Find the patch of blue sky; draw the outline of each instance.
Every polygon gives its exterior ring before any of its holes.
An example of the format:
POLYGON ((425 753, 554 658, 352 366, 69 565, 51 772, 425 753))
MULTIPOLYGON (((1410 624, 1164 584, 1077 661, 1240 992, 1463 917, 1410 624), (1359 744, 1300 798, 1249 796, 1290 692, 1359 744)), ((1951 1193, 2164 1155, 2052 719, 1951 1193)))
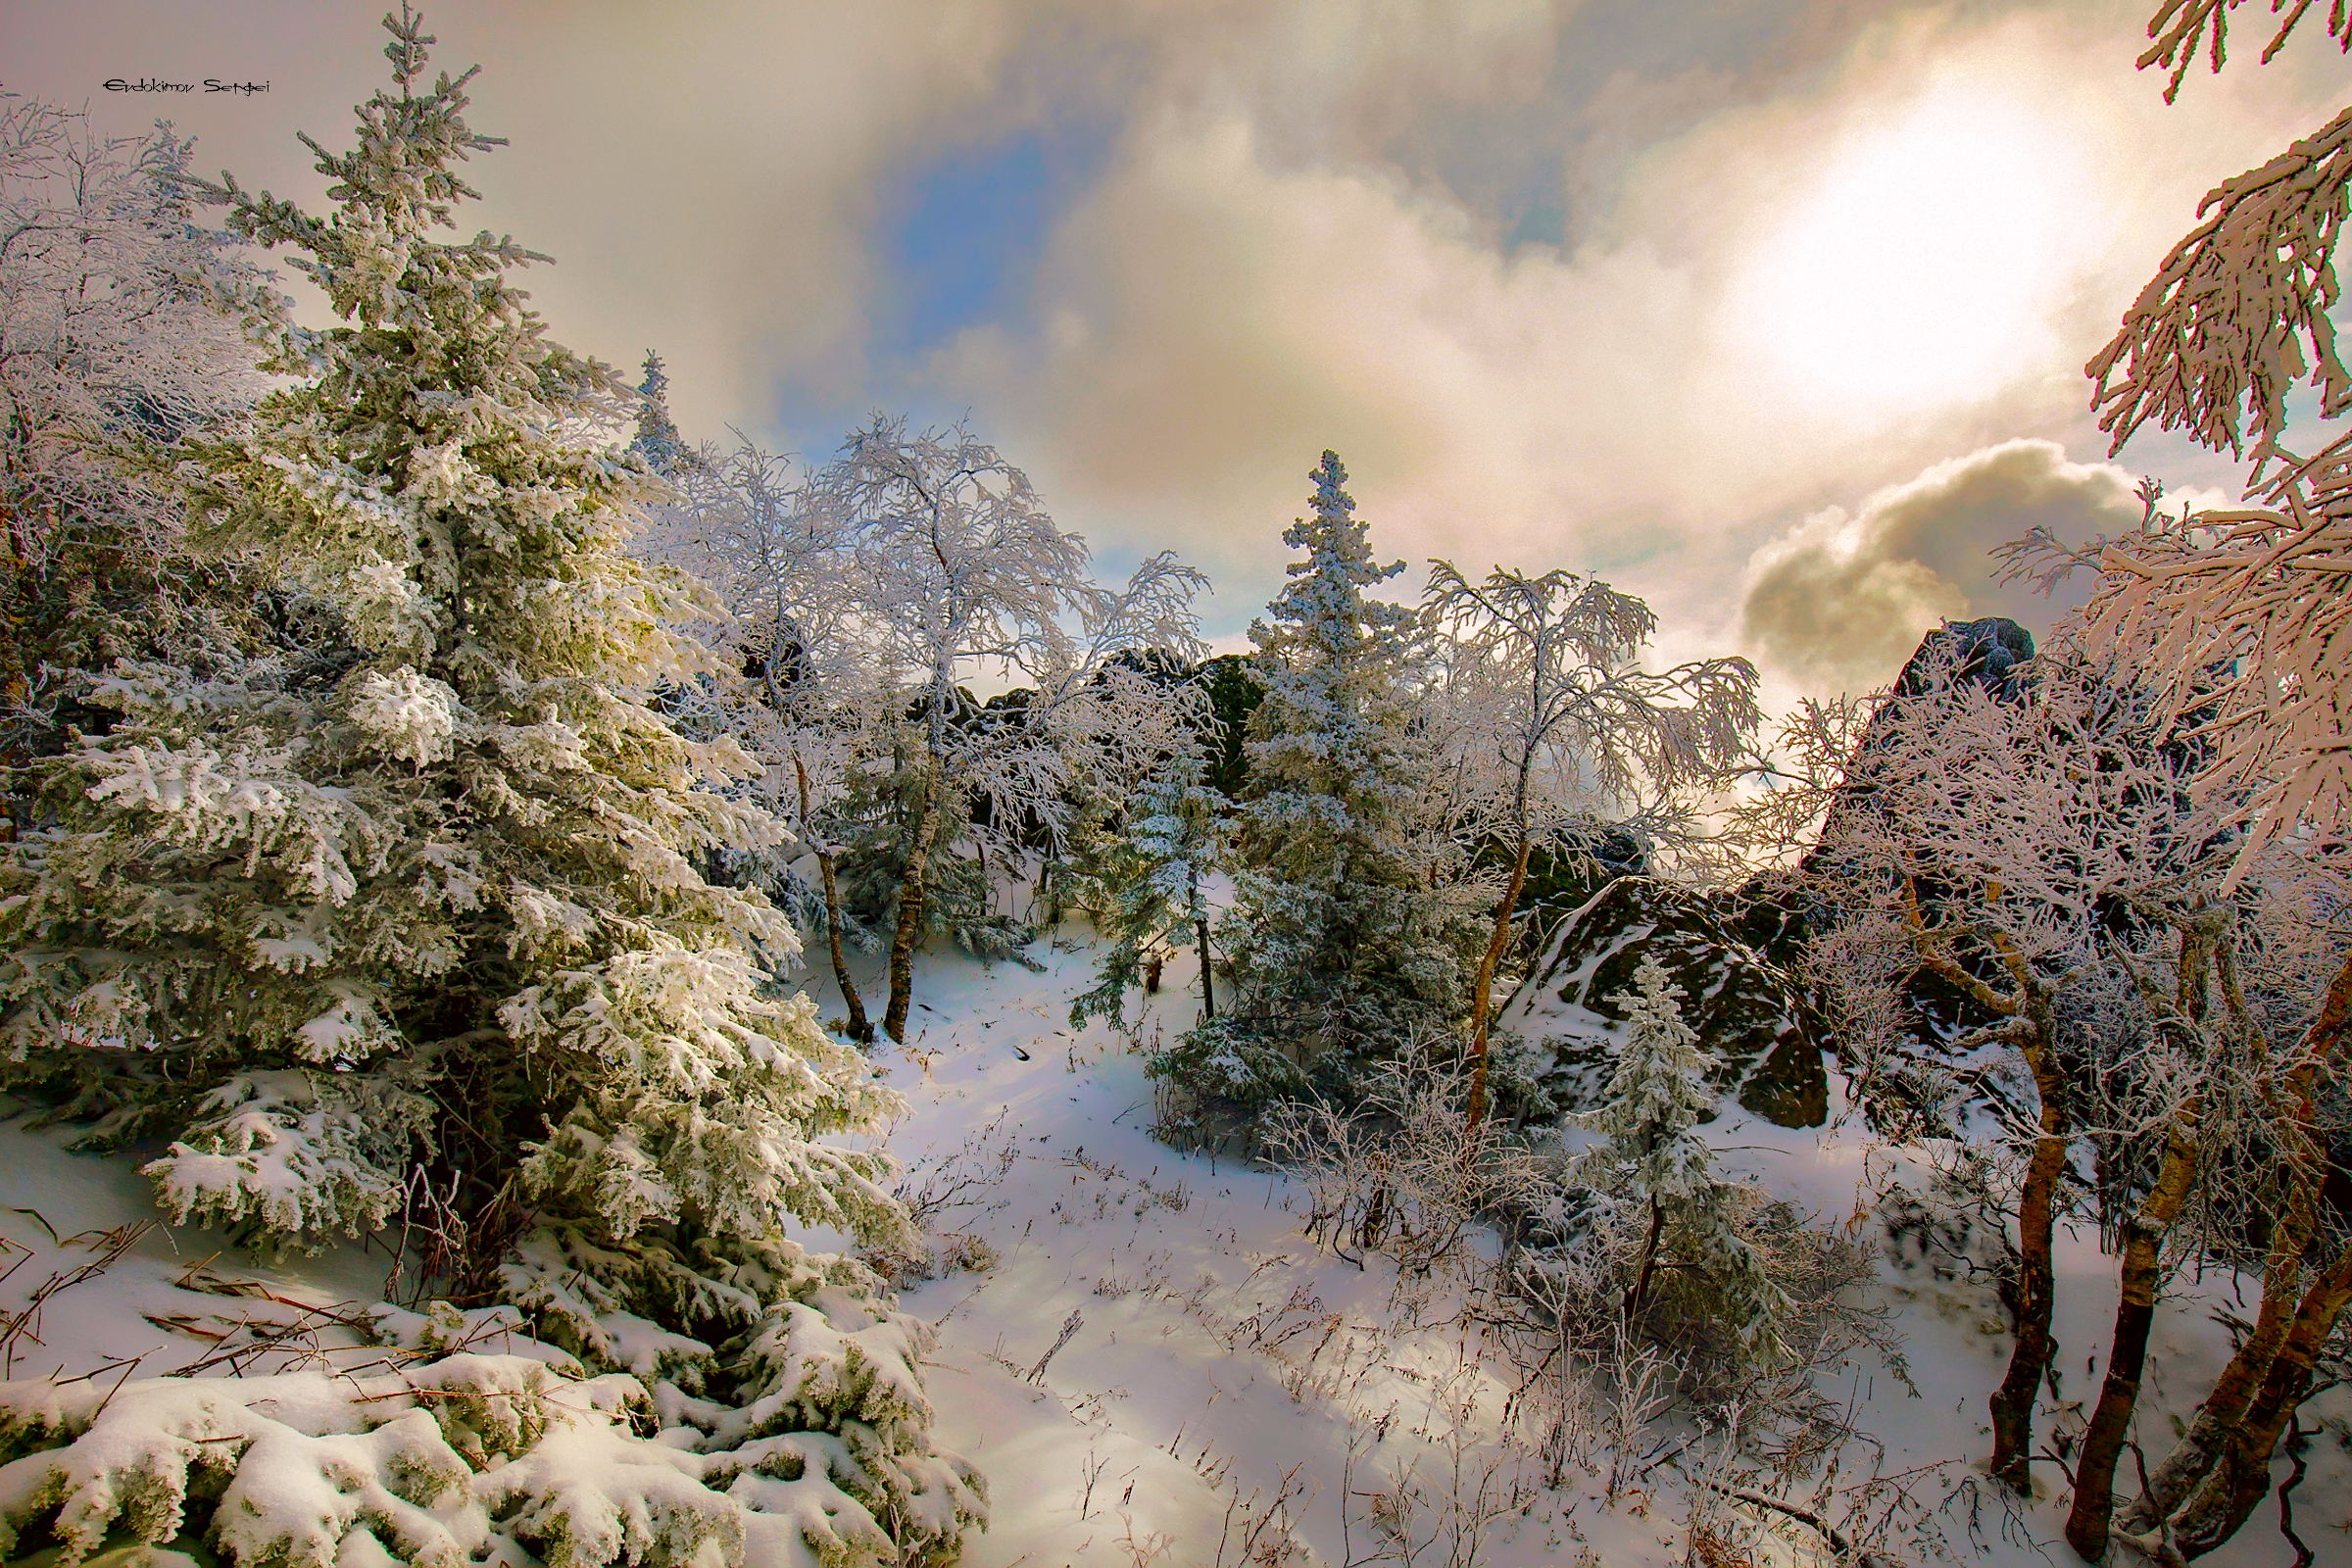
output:
POLYGON ((1017 318, 1026 308, 1035 274, 1055 223, 1099 172, 1111 139, 1098 124, 1056 124, 978 145, 953 148, 902 171, 883 204, 876 249, 884 269, 872 311, 868 353, 877 368, 911 365, 969 326, 1017 318))
POLYGON ((1503 251, 1508 255, 1527 245, 1560 246, 1565 242, 1568 217, 1567 202, 1559 192, 1560 178, 1555 172, 1551 179, 1524 198, 1509 215, 1510 222, 1502 237, 1503 251))
POLYGON ((767 427, 775 438, 820 462, 874 407, 906 414, 916 426, 950 423, 969 413, 980 418, 978 433, 989 439, 983 413, 944 402, 924 371, 931 355, 968 327, 1000 321, 1017 330, 1028 309, 1035 275, 1055 225, 1100 173, 1114 139, 1108 126, 1075 120, 974 144, 943 148, 895 170, 883 194, 869 250, 877 270, 867 304, 863 388, 852 402, 785 375, 773 382, 767 427))

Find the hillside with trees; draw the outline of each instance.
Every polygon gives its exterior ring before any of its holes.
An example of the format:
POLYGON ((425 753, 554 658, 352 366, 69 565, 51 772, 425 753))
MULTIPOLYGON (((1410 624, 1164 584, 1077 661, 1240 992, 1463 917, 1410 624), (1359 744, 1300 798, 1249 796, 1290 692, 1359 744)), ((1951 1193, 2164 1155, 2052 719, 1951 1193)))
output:
MULTIPOLYGON (((549 258, 475 226, 471 99, 406 4, 343 152, 312 139, 323 208, 200 177, 172 130, 114 142, 60 106, 0 98, 0 1093, 13 1185, 0 1228, 0 1559, 53 1568, 417 1564, 688 1565, 1787 1563, 2317 1561, 2352 1500, 2351 742, 2352 391, 2330 320, 2352 175, 2352 110, 2218 188, 2086 369, 2103 431, 2174 430, 2250 468, 2238 503, 2171 511, 2151 478, 2140 527, 2088 540, 2029 531, 2002 552, 2012 580, 2089 588, 2039 635, 1996 616, 1932 630, 1889 687, 1768 713, 1758 668, 1732 652, 1667 662, 1661 612, 1588 567, 1386 564, 1336 450, 1303 471, 1279 589, 1235 655, 1202 641, 1203 571, 1162 549, 1115 582, 976 413, 945 426, 877 411, 815 458, 681 431, 659 353, 637 382, 560 344, 518 281, 549 258)), ((2169 0, 2142 68, 2222 71, 2235 0, 2169 0)), ((2352 50, 2344 6, 2309 24, 2352 50)))

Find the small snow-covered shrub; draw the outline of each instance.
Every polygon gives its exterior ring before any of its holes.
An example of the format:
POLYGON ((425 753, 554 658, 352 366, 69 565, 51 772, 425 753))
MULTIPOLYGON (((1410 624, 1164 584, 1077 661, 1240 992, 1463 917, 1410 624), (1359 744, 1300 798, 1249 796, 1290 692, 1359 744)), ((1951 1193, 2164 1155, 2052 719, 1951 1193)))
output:
POLYGON ((1170 949, 1191 942, 1200 962, 1204 1004, 1214 1012, 1207 941, 1210 914, 1201 880, 1221 867, 1227 834, 1219 813, 1222 798, 1206 781, 1206 758, 1197 739, 1187 735, 1188 744, 1155 769, 1126 810, 1125 832, 1089 847, 1070 896, 1094 908, 1097 927, 1109 941, 1094 987, 1072 1000, 1069 1017, 1074 1030, 1098 1015, 1116 1028, 1125 1028, 1124 1000, 1129 990, 1152 991, 1170 949))
POLYGON ((202 1543, 237 1568, 282 1565, 545 1563, 563 1568, 739 1568, 752 1563, 812 1568, 947 1562, 984 1507, 970 1469, 926 1450, 930 1414, 912 1370, 924 1330, 839 1278, 862 1272, 838 1260, 794 1259, 794 1281, 808 1300, 782 1299, 722 1358, 699 1346, 705 1378, 729 1380, 746 1397, 739 1407, 684 1396, 669 1379, 587 1371, 558 1350, 511 1336, 526 1353, 492 1355, 430 1349, 468 1333, 466 1313, 381 1313, 389 1338, 426 1347, 416 1361, 396 1350, 368 1369, 227 1379, 136 1378, 110 1392, 100 1384, 0 1383, 0 1559, 54 1545, 60 1568, 71 1568, 108 1544, 202 1543))
POLYGON ((1541 1199, 1543 1168, 1492 1119, 1471 1130, 1465 1115, 1470 1070, 1451 1054, 1451 1036, 1415 1040, 1405 1054, 1368 1069, 1361 1094, 1345 1104, 1318 1096, 1274 1106, 1264 1121, 1264 1138, 1273 1156, 1306 1184, 1310 1197, 1308 1232, 1346 1253, 1351 1248, 1390 1254, 1402 1272, 1425 1278, 1442 1271, 1466 1284, 1483 1266, 1471 1228, 1541 1199))
POLYGON ((1616 999, 1628 1012, 1628 1027, 1606 1102, 1573 1122, 1606 1139, 1576 1160, 1570 1179, 1589 1192, 1597 1223, 1640 1236, 1621 1311, 1638 1322, 1654 1290, 1692 1289, 1711 1303, 1710 1316, 1727 1320, 1739 1339, 1766 1362, 1783 1356, 1778 1320, 1786 1302, 1749 1232, 1765 1200, 1753 1187, 1724 1179, 1716 1172, 1713 1152, 1696 1128, 1717 1104, 1708 1074, 1710 1060, 1680 1009, 1684 994, 1653 956, 1643 956, 1632 990, 1616 999))
POLYGON ((1764 1389, 1791 1421, 1816 1418, 1808 1372, 1867 1341, 1900 1364, 1874 1312, 1855 1303, 1853 1294, 1874 1272, 1873 1249, 1863 1238, 1824 1230, 1793 1206, 1719 1172, 1699 1126, 1718 1102, 1707 1077, 1709 1058, 1681 1013, 1682 993, 1655 958, 1643 957, 1633 991, 1618 999, 1630 1017, 1608 1102, 1574 1120, 1604 1140, 1558 1165, 1541 1197, 1518 1215, 1519 1241, 1501 1296, 1516 1338, 1539 1357, 1568 1352, 1595 1365, 1647 1351, 1669 1369, 1677 1396, 1701 1409, 1764 1389))

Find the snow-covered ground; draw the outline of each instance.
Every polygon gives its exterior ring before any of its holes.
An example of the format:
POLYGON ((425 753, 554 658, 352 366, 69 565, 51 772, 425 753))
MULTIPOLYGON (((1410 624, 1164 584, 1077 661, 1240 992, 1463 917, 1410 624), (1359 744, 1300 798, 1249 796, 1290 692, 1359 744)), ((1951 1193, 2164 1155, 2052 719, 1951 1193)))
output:
MULTIPOLYGON (((995 1265, 923 1284, 902 1299, 943 1331, 931 1387, 945 1442, 968 1454, 992 1480, 996 1522, 965 1555, 973 1565, 1129 1563, 1153 1541, 1170 1542, 1170 1564, 1236 1562, 1243 1518, 1287 1495, 1300 1541, 1335 1566, 1377 1550, 1370 1494, 1415 1463, 1434 1511, 1450 1457, 1419 1433, 1438 1430, 1463 1350, 1443 1334, 1375 1343, 1391 1281, 1379 1258, 1362 1272, 1302 1235, 1298 1186, 1281 1176, 1165 1148, 1152 1140, 1152 1088, 1131 1044, 1106 1028, 1067 1029, 1067 997, 1092 982, 1091 954, 1039 947, 1046 973, 939 956, 917 973, 916 1038, 881 1058, 912 1107, 888 1146, 917 1170, 971 1150, 960 1168, 996 1178, 983 1202, 940 1218, 987 1242, 995 1265), (1030 1374, 1076 1313, 1079 1325, 1034 1379, 1030 1374), (1342 1499, 1351 1442, 1356 1452, 1345 1524, 1342 1499)), ((1985 1406, 2011 1347, 1991 1292, 1888 1269, 1878 1288, 1898 1310, 1916 1399, 1875 1360, 1858 1361, 1836 1396, 1856 1401, 1859 1425, 1885 1445, 1886 1472, 1959 1457, 1959 1473, 1981 1477, 1990 1436, 1985 1406)), ((1611 1566, 1682 1560, 1684 1503, 1671 1469, 1610 1509, 1593 1480, 1495 1524, 1481 1558, 1499 1567, 1576 1562, 1581 1545, 1611 1566)), ((1835 1100, 1830 1130, 1782 1130, 1732 1107, 1710 1130, 1727 1165, 1838 1223, 1861 1204, 1867 1140, 1835 1100)), ((2141 1414, 2142 1428, 2193 1407, 2229 1348, 2209 1313, 2230 1298, 2215 1283, 2181 1288, 2161 1309, 2141 1414)), ((2087 1235, 2063 1245, 2058 1324, 2067 1399, 2094 1399, 2115 1303, 2114 1264, 2087 1235)), ((1964 1507, 1949 1522, 1954 1550, 1999 1564, 2073 1560, 2059 1540, 2063 1495, 2010 1521, 1987 1485, 1973 1543, 1964 1507)), ((2312 1442, 2309 1474, 2295 1494, 2298 1529, 2324 1561, 2352 1561, 2352 1464, 2331 1435, 2312 1442)), ((2269 1505, 2212 1564, 2231 1568, 2293 1562, 2269 1505)), ((1188 1027, 1198 1004, 1176 989, 1191 976, 1181 957, 1136 1034, 1188 1027)), ((1501 1389, 1487 1377, 1479 1411, 1492 1421, 1501 1389)), ((2310 1410, 2341 1418, 2351 1403, 2331 1395, 2310 1410)))
MULTIPOLYGON (((941 1329, 927 1380, 944 1441, 986 1474, 995 1518, 964 1553, 971 1568, 1403 1561, 1381 1523, 1410 1530, 1422 1563, 1469 1562, 1446 1499, 1484 1480, 1517 1502, 1487 1524, 1474 1560, 1504 1568, 1594 1562, 1627 1568, 1683 1561, 1690 1484, 1664 1465, 1608 1504, 1599 1479, 1575 1474, 1560 1492, 1535 1490, 1536 1465, 1491 1441, 1506 1374, 1451 1330, 1399 1333, 1386 1325, 1393 1274, 1378 1256, 1361 1270, 1301 1234, 1301 1188, 1284 1176, 1154 1143, 1152 1091, 1134 1044, 1104 1027, 1067 1028, 1068 998, 1093 981, 1092 952, 1070 936, 1033 949, 1045 971, 931 954, 918 968, 912 1041, 877 1052, 877 1064, 911 1106, 887 1139, 916 1188, 948 1200, 931 1218, 963 1265, 905 1291, 901 1303, 941 1329), (1446 1443, 1465 1411, 1474 1442, 1446 1443)), ((385 1257, 354 1249, 264 1269, 231 1254, 190 1271, 218 1243, 156 1228, 101 1276, 54 1296, 31 1343, 19 1343, 14 1377, 116 1377, 131 1355, 145 1376, 220 1355, 218 1334, 239 1314, 371 1298, 381 1291, 385 1257), (265 1280, 283 1300, 220 1294, 225 1277, 265 1280)), ((1983 1473, 1986 1400, 2010 1348, 1990 1292, 1886 1268, 1875 1289, 1897 1310, 1916 1398, 1876 1358, 1859 1357, 1831 1392, 1883 1447, 1886 1473, 1953 1460, 1932 1494, 1983 1473)), ((36 1250, 0 1289, 0 1305, 14 1309, 28 1285, 93 1254, 50 1240, 154 1217, 131 1161, 79 1158, 12 1124, 0 1133, 0 1228, 36 1250)), ((1866 1144, 1857 1127, 1788 1132, 1732 1109, 1709 1129, 1727 1163, 1839 1224, 1861 1203, 1866 1144)), ((2166 1434, 2208 1383, 2228 1346, 2210 1313, 2230 1298, 2214 1283, 2180 1289, 2161 1310, 2140 1429, 2166 1434)), ((2083 1236, 2061 1251, 2058 1329, 2067 1400, 2093 1398, 2114 1304, 2113 1264, 2083 1236)), ((2063 1492, 2011 1518, 1988 1484, 1961 1495, 1944 1524, 1957 1556, 2003 1565, 2073 1560, 2058 1539, 2063 1492)), ((2348 1406, 2339 1390, 2310 1407, 2337 1424, 2312 1443, 2294 1519, 2322 1563, 2352 1561, 2352 1466, 2338 1439, 2348 1406)), ((2291 1563, 2268 1501, 2215 1568, 2291 1563)), ((1145 1041, 1193 1021, 1182 958, 1136 1033, 1145 1041)), ((1811 1561, 1807 1532, 1791 1526, 1780 1561, 1811 1561)), ((829 983, 810 982, 824 1013, 839 1010, 829 983)))

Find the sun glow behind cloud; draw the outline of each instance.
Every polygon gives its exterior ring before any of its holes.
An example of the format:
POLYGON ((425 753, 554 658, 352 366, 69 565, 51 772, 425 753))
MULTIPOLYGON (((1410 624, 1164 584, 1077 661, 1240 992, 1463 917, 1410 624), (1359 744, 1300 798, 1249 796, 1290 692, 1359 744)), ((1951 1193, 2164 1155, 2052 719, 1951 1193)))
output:
MULTIPOLYGON (((1316 454, 1339 448, 1382 557, 1597 570, 1660 609, 1667 661, 1744 648, 1796 679, 1823 660, 1743 641, 1745 580, 1818 532, 1820 516, 2023 436, 2096 459, 2082 367, 2217 179, 2262 161, 2341 108, 2342 61, 2330 46, 2205 79, 2167 109, 2157 79, 2132 71, 2146 11, 2136 0, 1022 0, 687 1, 649 28, 643 8, 594 0, 424 0, 450 68, 482 62, 474 122, 514 145, 470 167, 489 196, 478 220, 561 259, 524 276, 557 338, 628 368, 659 347, 688 434, 724 440, 730 425, 819 458, 872 406, 973 423, 1034 477, 1058 518, 1092 538, 1108 572, 1171 546, 1212 572, 1211 629, 1235 635, 1281 583, 1280 526, 1298 512, 1316 454)), ((76 101, 124 70, 216 72, 224 42, 272 96, 173 107, 203 138, 199 165, 316 201, 297 126, 335 143, 382 73, 371 13, 245 0, 234 21, 166 0, 6 0, 12 88, 76 101)), ((1984 610, 1916 529, 1823 567, 1879 586, 1917 557, 1950 590, 1904 603, 1984 610)), ((2223 483, 2142 439, 2126 464, 2180 482, 2223 483)), ((154 105, 94 101, 108 131, 139 132, 154 105)))
POLYGON ((2064 123, 1977 84, 1944 82, 1914 103, 1899 120, 1871 116, 1836 142, 1817 180, 1766 234, 1729 294, 1729 332, 1804 399, 1835 413, 1901 413, 1990 395, 2052 357, 2054 319, 2096 235, 2085 173, 2064 123))

